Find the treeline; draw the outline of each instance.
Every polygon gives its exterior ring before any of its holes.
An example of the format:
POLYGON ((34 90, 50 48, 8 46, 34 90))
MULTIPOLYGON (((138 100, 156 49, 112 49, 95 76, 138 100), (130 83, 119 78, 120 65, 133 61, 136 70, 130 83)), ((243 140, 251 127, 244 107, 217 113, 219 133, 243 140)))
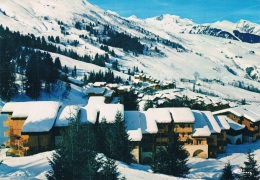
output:
MULTIPOLYGON (((105 65, 106 64, 97 62, 97 58, 96 57, 94 58, 89 55, 79 56, 76 51, 66 49, 66 47, 63 51, 58 45, 57 47, 54 43, 58 43, 61 41, 59 37, 54 38, 53 36, 49 36, 48 39, 49 42, 53 42, 53 43, 48 43, 45 38, 44 36, 40 37, 35 37, 33 34, 23 35, 18 32, 14 32, 10 31, 8 27, 4 28, 1 24, 0 27, 0 31, 1 37, 9 40, 10 41, 9 46, 9 48, 16 50, 22 48, 20 47, 39 49, 44 50, 50 52, 56 53, 84 62, 96 64, 96 65, 104 67, 105 65)), ((97 57, 105 59, 109 59, 108 53, 107 55, 100 55, 97 57)), ((72 40, 71 45, 77 45, 78 43, 77 41, 73 41, 72 40)))
POLYGON ((95 82, 99 82, 116 83, 121 83, 122 81, 121 77, 117 76, 115 76, 113 72, 109 70, 110 71, 105 72, 105 73, 101 71, 97 72, 98 73, 94 72, 95 71, 90 72, 88 76, 86 75, 84 76, 84 80, 85 84, 89 83, 89 82, 93 83, 95 82))
POLYGON ((90 23, 86 25, 84 23, 80 22, 76 22, 75 24, 75 28, 81 30, 85 30, 89 32, 91 34, 90 35, 106 37, 101 41, 100 42, 106 45, 108 45, 114 47, 122 48, 125 51, 132 51, 141 54, 143 54, 144 45, 141 44, 137 37, 132 37, 129 35, 125 33, 120 33, 114 30, 108 25, 103 25, 103 30, 102 32, 94 28, 95 27, 99 25, 99 22, 96 23, 98 24, 90 23))
POLYGON ((122 48, 125 51, 132 51, 136 52, 140 54, 143 54, 144 46, 139 41, 137 37, 132 37, 124 33, 120 33, 113 31, 109 30, 111 31, 108 31, 107 36, 111 37, 107 40, 104 39, 103 42, 103 44, 108 45, 114 47, 122 48))

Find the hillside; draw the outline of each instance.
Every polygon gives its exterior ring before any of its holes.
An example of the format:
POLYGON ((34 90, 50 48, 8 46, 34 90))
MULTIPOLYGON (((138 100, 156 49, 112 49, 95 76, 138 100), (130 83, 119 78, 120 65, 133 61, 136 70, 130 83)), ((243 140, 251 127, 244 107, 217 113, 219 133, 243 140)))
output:
MULTIPOLYGON (((91 4, 84 0, 68 1, 44 1, 40 0, 30 1, 17 1, 19 0, 5 1, 0 2, 0 14, 1 24, 13 31, 18 31, 24 34, 32 33, 36 36, 45 36, 45 40, 49 38, 49 43, 53 44, 63 50, 70 49, 82 56, 87 55, 93 58, 96 54, 103 55, 108 51, 100 49, 100 46, 107 46, 109 50, 109 60, 105 66, 110 69, 113 61, 118 60, 120 69, 133 69, 134 66, 145 73, 159 80, 177 80, 177 85, 181 78, 194 79, 194 73, 198 71, 200 79, 215 80, 220 80, 230 90, 224 92, 223 98, 231 99, 233 98, 226 98, 232 95, 227 93, 231 91, 240 83, 240 88, 257 92, 260 88, 259 80, 260 76, 260 65, 256 59, 260 59, 260 50, 259 43, 248 43, 242 41, 245 39, 249 39, 253 37, 254 42, 259 38, 259 25, 243 20, 236 23, 232 23, 226 21, 200 25, 195 23, 188 19, 181 19, 180 17, 172 15, 163 15, 153 18, 142 20, 132 16, 128 18, 123 18, 111 11, 105 11, 91 4), (123 45, 113 41, 113 34, 117 36, 121 34, 125 38, 133 43, 137 43, 132 50, 129 44, 123 45), (144 51, 134 50, 138 43, 144 47, 144 51), (49 37, 59 37, 60 42, 53 42, 49 37), (114 50, 114 57, 110 54, 114 50), (237 36, 237 31, 242 37, 237 36)), ((80 75, 101 68, 85 63, 79 63, 66 59, 62 61, 62 65, 67 65, 72 68, 77 64, 82 67, 80 75)), ((212 85, 207 91, 213 91, 217 94, 222 94, 216 86, 212 85)), ((116 73, 126 79, 128 76, 121 73, 116 73)), ((249 98, 248 101, 258 101, 255 99, 249 98)), ((56 57, 60 55, 52 55, 56 57)))

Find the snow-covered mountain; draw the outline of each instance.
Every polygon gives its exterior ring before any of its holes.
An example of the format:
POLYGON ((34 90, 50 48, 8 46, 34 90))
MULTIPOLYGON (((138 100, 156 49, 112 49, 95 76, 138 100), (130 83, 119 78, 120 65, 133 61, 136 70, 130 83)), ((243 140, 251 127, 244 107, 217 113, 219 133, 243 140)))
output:
MULTIPOLYGON (((118 60, 121 69, 132 69, 134 66, 157 79, 162 80, 176 80, 181 86, 180 78, 194 79, 194 72, 200 73, 200 79, 209 80, 219 80, 227 87, 239 86, 245 89, 255 90, 260 89, 260 85, 258 81, 260 80, 260 44, 256 43, 259 38, 259 25, 246 21, 242 20, 237 23, 233 23, 226 21, 199 25, 188 19, 183 19, 177 16, 167 14, 156 17, 143 20, 133 16, 126 18, 120 17, 117 13, 109 11, 105 11, 85 0, 59 0, 55 1, 51 0, 37 0, 31 1, 9 0, 11 1, 0 0, 0 24, 8 28, 13 31, 19 31, 25 34, 31 33, 37 36, 45 36, 45 40, 50 36, 60 36, 60 43, 55 44, 62 49, 71 49, 82 55, 87 54, 94 57, 96 53, 101 54, 107 53, 99 47, 102 45, 100 38, 110 38, 105 36, 101 33, 108 26, 116 32, 121 33, 125 33, 133 37, 137 37, 140 42, 146 47, 144 53, 137 55, 129 51, 127 52, 119 47, 108 46, 109 49, 115 51, 116 57, 110 56, 111 62, 118 60), (88 26, 90 24, 94 24, 93 29, 98 32, 95 36, 82 27, 88 26), (77 47, 68 42, 79 41, 77 47), (249 39, 254 43, 250 43, 242 42, 249 39), (76 23, 80 24, 80 28, 75 28, 76 23)), ((60 55, 62 64, 72 68, 76 64, 82 74, 99 68, 94 65, 79 65, 79 62, 60 55)), ((232 99, 234 98, 232 91, 220 91, 221 85, 212 86, 206 82, 200 86, 204 91, 213 92, 221 97, 232 99)), ((248 100, 253 101, 257 101, 256 95, 252 94, 248 100)), ((118 72, 117 74, 127 78, 128 76, 118 72)), ((111 69, 111 64, 107 63, 106 66, 111 69)))

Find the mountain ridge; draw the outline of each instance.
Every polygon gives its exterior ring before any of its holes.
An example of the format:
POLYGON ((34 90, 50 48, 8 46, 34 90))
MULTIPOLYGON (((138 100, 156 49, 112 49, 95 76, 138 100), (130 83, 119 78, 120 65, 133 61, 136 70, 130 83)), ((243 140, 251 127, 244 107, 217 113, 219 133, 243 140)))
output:
MULTIPOLYGON (((175 80, 179 82, 180 78, 194 79, 194 73, 199 72, 201 79, 219 79, 226 84, 231 84, 235 82, 243 82, 247 88, 248 86, 260 89, 259 81, 260 75, 260 64, 255 60, 260 59, 259 43, 244 43, 233 33, 235 25, 226 21, 209 24, 199 25, 194 23, 188 19, 183 19, 174 15, 164 15, 144 20, 139 19, 135 17, 125 18, 121 17, 116 13, 109 11, 105 11, 96 6, 92 5, 87 1, 74 0, 72 4, 69 0, 63 1, 45 1, 41 0, 29 1, 17 1, 19 0, 3 1, 0 4, 1 13, 0 14, 1 24, 13 31, 19 31, 24 34, 32 33, 36 36, 45 36, 46 40, 49 36, 60 37, 60 43, 50 42, 64 50, 65 48, 73 50, 80 55, 89 55, 93 57, 97 54, 102 55, 108 53, 99 47, 105 45, 103 41, 110 38, 105 30, 108 26, 110 31, 136 38, 145 48, 143 53, 137 53, 133 51, 125 50, 121 47, 117 47, 108 45, 109 50, 115 52, 116 56, 110 56, 110 63, 106 63, 106 68, 112 68, 111 62, 118 60, 121 69, 133 69, 134 66, 141 70, 145 73, 159 80, 175 80), (94 34, 84 28, 89 25, 93 25, 92 30, 96 32, 94 34), (196 32, 190 33, 193 27, 196 27, 196 32), (71 43, 75 41, 79 43, 76 46, 71 43), (228 24, 227 29, 220 28, 228 24), (75 28, 77 22, 81 27, 75 28), (250 71, 246 70, 250 67, 250 71)), ((253 24, 253 25, 248 22, 243 23, 249 27, 259 27, 253 24)), ((82 69, 86 74, 89 70, 82 69)), ((243 28, 246 30, 252 30, 252 28, 243 28)), ((211 91, 209 87, 207 91, 211 91)))

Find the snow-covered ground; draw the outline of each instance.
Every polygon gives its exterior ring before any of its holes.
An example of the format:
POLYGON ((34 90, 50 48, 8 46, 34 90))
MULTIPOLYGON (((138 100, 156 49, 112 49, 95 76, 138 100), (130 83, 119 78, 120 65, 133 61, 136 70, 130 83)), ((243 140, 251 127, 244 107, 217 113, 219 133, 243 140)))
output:
MULTIPOLYGON (((230 162, 232 169, 233 173, 240 173, 239 167, 244 165, 243 162, 246 161, 246 156, 245 154, 250 148, 255 155, 255 160, 257 160, 260 166, 260 141, 252 143, 247 143, 240 145, 228 145, 226 153, 222 154, 216 159, 212 159, 190 158, 188 164, 191 169, 187 179, 219 179, 221 172, 224 167, 226 163, 230 162)), ((6 149, 2 150, 0 158, 3 158, 4 162, 0 166, 0 179, 46 179, 45 174, 50 170, 50 166, 47 158, 50 158, 52 154, 52 151, 38 154, 32 156, 24 157, 6 157, 5 154, 6 149)), ((161 180, 166 180, 183 179, 170 176, 159 174, 153 174, 149 166, 134 164, 128 165, 121 162, 117 162, 119 172, 129 180, 141 180, 145 179, 154 180, 163 179, 161 180)))

